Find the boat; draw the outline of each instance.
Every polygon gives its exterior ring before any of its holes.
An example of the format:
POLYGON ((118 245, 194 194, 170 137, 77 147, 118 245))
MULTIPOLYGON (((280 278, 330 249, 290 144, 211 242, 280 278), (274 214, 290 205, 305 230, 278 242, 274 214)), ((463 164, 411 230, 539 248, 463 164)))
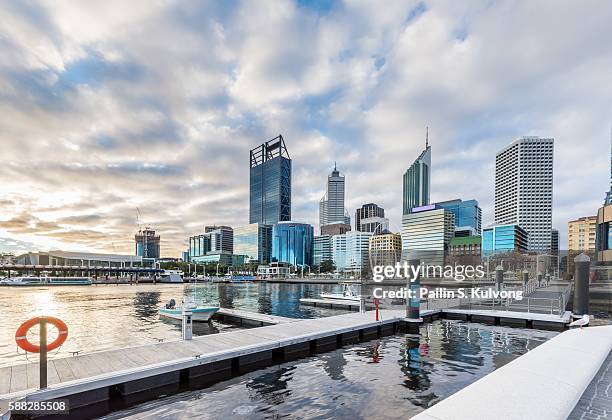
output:
POLYGON ((340 284, 343 286, 341 293, 321 293, 320 297, 324 299, 332 299, 343 300, 360 301, 361 297, 355 288, 354 283, 348 282, 344 282, 340 284))
POLYGON ((162 283, 183 283, 183 272, 180 270, 164 270, 160 275, 160 280, 158 280, 162 283))
POLYGON ((23 276, 19 277, 6 278, 0 281, 0 285, 9 286, 82 286, 91 285, 92 283, 91 279, 87 277, 61 277, 39 276, 23 276))
POLYGON ((173 319, 182 320, 183 309, 189 309, 192 313, 192 320, 195 322, 208 322, 211 318, 220 308, 216 306, 204 306, 198 305, 194 302, 184 302, 180 305, 177 306, 174 299, 171 299, 165 306, 159 309, 160 316, 173 319))

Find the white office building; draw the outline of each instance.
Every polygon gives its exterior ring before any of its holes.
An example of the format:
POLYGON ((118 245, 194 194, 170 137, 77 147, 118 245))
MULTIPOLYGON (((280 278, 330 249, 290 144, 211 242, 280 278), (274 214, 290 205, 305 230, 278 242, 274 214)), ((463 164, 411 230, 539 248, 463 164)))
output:
POLYGON ((454 215, 450 210, 438 207, 434 204, 412 209, 412 213, 405 214, 402 219, 402 228, 401 232, 402 244, 402 260, 408 261, 409 260, 418 259, 425 264, 434 265, 443 265, 445 260, 445 255, 450 242, 454 235, 454 215))
POLYGON ((518 138, 496 154, 495 191, 495 224, 501 225, 510 224, 517 224, 529 234, 529 250, 545 252, 550 250, 551 244, 552 219, 553 181, 553 138, 542 138, 534 136, 518 138))
POLYGON ((341 223, 350 224, 350 218, 345 210, 345 178, 343 174, 342 176, 335 165, 334 169, 328 177, 325 195, 321 199, 319 205, 319 222, 320 226, 336 223, 341 223))
POLYGON ((332 258, 337 271, 342 272, 346 269, 346 247, 347 243, 346 238, 346 234, 342 234, 340 235, 333 235, 331 238, 332 258))
POLYGON ((366 272, 369 268, 369 240, 373 233, 367 232, 350 231, 345 234, 346 238, 346 267, 345 271, 349 271, 358 275, 366 272))

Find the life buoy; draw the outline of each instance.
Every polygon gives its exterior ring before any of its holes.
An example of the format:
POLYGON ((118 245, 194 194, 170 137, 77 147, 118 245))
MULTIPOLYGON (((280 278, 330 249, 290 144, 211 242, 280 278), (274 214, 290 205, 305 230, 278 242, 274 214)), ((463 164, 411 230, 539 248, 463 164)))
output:
POLYGON ((27 352, 38 353, 40 352, 40 346, 34 344, 28 341, 27 336, 28 331, 34 326, 40 324, 42 319, 46 319, 47 323, 55 326, 59 331, 57 338, 51 343, 47 345, 47 351, 54 350, 63 344, 67 338, 68 334, 68 326, 61 320, 54 317, 46 316, 48 317, 35 317, 23 323, 17 330, 15 335, 15 339, 18 346, 27 352))

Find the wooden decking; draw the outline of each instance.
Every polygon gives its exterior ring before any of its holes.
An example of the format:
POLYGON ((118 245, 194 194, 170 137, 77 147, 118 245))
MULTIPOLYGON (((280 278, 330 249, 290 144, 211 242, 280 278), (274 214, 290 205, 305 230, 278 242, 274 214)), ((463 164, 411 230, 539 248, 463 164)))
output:
POLYGON ((37 399, 56 398, 167 373, 199 366, 218 361, 280 348, 326 337, 331 337, 392 323, 405 319, 405 310, 384 310, 381 314, 382 321, 375 321, 373 312, 345 314, 331 317, 284 322, 274 325, 257 328, 197 337, 189 341, 174 341, 79 355, 49 360, 48 375, 49 389, 36 392, 38 385, 38 363, 21 364, 0 368, 0 408, 10 400, 21 398, 28 395, 37 399))
POLYGON ((255 312, 236 309, 222 308, 214 315, 214 318, 220 319, 226 322, 235 323, 242 325, 259 325, 257 326, 272 325, 298 321, 300 319, 283 317, 274 315, 263 314, 255 312))

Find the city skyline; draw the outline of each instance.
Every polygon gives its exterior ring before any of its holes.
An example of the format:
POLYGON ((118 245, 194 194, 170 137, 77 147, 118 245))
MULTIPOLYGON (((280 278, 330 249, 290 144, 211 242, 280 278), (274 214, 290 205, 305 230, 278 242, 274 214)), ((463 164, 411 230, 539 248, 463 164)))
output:
POLYGON ((161 235, 162 256, 176 256, 187 247, 187 238, 200 232, 205 225, 245 226, 249 221, 248 150, 282 132, 292 157, 292 220, 310 223, 318 230, 318 206, 327 174, 336 160, 346 176, 346 206, 350 215, 364 203, 375 202, 385 209, 392 231, 399 232, 402 213, 402 175, 423 148, 423 128, 428 125, 433 149, 430 202, 475 198, 482 206, 483 228, 493 221, 495 152, 522 136, 555 137, 553 227, 559 229, 562 247, 567 243, 567 221, 596 214, 610 185, 608 172, 612 89, 607 82, 610 29, 612 6, 603 4, 596 16, 573 2, 561 8, 500 2, 460 5, 452 3, 402 2, 390 4, 386 13, 371 14, 368 6, 341 3, 324 8, 310 2, 280 2, 274 7, 256 8, 247 2, 229 6, 171 5, 122 6, 120 16, 103 6, 86 10, 63 4, 57 6, 6 4, 4 16, 0 85, 6 93, 0 100, 3 162, 0 168, 0 251, 19 248, 6 242, 24 242, 27 249, 75 249, 133 254, 137 207, 142 211, 142 221, 161 235), (514 25, 491 25, 503 18, 514 25), (546 20, 547 29, 536 23, 546 20))

